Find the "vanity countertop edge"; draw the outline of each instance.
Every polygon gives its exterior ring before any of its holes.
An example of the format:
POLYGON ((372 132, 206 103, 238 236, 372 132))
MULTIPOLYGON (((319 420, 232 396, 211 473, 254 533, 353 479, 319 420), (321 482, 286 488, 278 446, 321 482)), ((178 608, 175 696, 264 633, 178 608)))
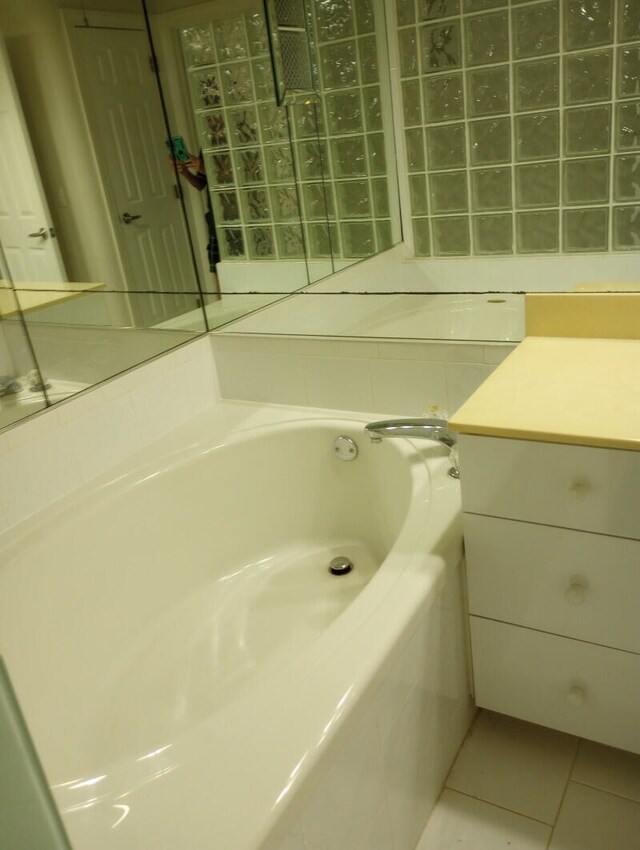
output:
POLYGON ((496 437, 640 451, 640 339, 605 339, 531 336, 526 338, 498 367, 450 419, 449 426, 460 434, 496 437))

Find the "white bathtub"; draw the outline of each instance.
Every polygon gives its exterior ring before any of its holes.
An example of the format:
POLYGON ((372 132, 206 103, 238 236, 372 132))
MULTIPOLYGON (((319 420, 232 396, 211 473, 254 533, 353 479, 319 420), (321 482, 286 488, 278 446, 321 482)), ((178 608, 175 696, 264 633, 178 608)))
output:
POLYGON ((443 447, 424 443, 420 453, 403 439, 371 445, 359 421, 324 418, 312 413, 227 404, 184 431, 185 447, 163 454, 95 489, 85 491, 0 537, 0 647, 75 850, 197 850, 324 846, 322 806, 336 810, 326 797, 339 790, 342 803, 355 793, 357 817, 344 818, 331 840, 331 850, 357 847, 349 830, 364 840, 385 784, 393 783, 395 746, 413 730, 408 746, 433 763, 410 788, 417 800, 409 835, 405 799, 386 809, 386 828, 394 832, 395 850, 410 850, 470 719, 457 569, 461 554, 459 484, 445 474, 450 466, 443 447), (338 781, 347 741, 360 740, 364 752, 375 750, 380 774, 366 767, 367 782, 338 781), (340 462, 332 450, 338 435, 352 436, 361 450, 355 462, 340 462), (356 569, 346 577, 330 576, 327 563, 338 553, 352 558, 356 569), (433 752, 421 752, 419 738, 428 714, 433 752), (417 701, 411 717, 395 729, 395 716, 417 701))

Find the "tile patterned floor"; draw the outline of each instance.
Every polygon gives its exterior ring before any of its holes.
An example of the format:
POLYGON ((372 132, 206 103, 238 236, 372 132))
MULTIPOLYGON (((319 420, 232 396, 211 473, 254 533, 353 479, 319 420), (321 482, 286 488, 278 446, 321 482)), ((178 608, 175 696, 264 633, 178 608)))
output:
POLYGON ((463 745, 449 775, 443 792, 430 818, 416 850, 640 850, 640 757, 491 712, 481 711, 463 745))

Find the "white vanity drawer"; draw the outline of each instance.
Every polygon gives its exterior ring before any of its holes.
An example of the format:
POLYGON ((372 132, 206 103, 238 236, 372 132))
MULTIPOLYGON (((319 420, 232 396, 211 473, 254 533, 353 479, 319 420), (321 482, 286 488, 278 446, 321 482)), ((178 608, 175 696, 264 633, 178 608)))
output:
POLYGON ((640 754, 640 656, 471 616, 472 651, 477 704, 483 707, 640 754))
POLYGON ((461 435, 460 439, 463 509, 470 512, 640 539, 640 452, 566 445, 519 440, 461 435))
POLYGON ((469 606, 470 613, 583 640, 640 653, 640 541, 619 538, 465 513, 464 524, 469 606))

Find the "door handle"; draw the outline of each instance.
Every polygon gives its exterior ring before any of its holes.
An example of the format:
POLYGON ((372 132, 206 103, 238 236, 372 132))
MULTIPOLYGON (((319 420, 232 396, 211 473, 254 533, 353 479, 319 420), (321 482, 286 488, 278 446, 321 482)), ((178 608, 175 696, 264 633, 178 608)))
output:
POLYGON ((127 225, 136 220, 141 218, 143 216, 139 215, 131 215, 127 212, 125 212, 122 216, 122 221, 127 225))
POLYGON ((49 234, 46 228, 42 227, 41 226, 40 231, 28 234, 29 238, 40 238, 45 240, 48 238, 49 234))

